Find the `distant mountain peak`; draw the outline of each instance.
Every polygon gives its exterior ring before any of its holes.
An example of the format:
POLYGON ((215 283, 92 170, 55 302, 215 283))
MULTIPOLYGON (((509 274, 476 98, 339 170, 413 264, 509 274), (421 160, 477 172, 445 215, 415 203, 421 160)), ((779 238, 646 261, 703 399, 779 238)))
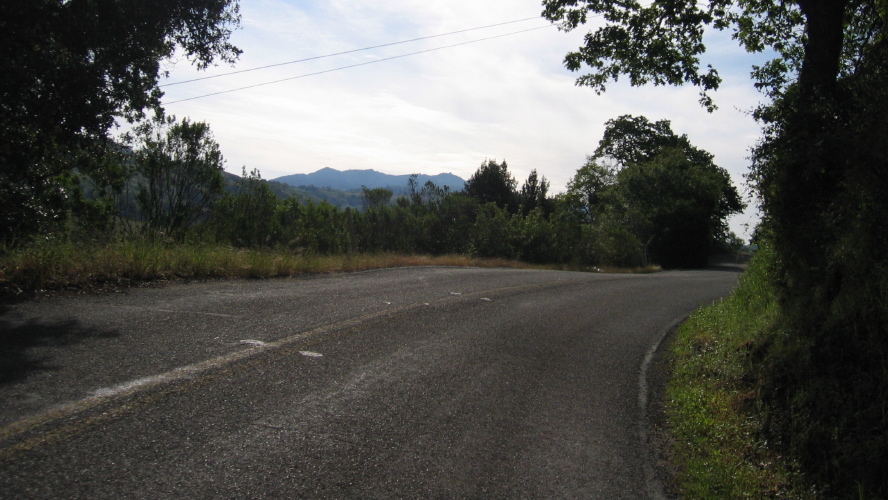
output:
MULTIPOLYGON (((397 191, 401 191, 406 188, 410 175, 394 175, 386 174, 370 169, 359 170, 355 169, 340 171, 329 167, 325 167, 311 174, 296 174, 279 177, 271 180, 294 186, 304 186, 327 187, 340 190, 350 190, 359 189, 363 186, 370 188, 391 188, 397 191)), ((453 191, 461 191, 464 187, 465 181, 456 175, 449 173, 432 175, 418 174, 417 181, 420 186, 430 181, 441 187, 447 186, 453 191)))

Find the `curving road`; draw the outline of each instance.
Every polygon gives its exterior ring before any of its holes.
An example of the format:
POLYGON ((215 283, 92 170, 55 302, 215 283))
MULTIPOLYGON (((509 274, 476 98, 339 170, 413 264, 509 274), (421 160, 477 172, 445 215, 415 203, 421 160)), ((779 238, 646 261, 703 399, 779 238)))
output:
POLYGON ((691 311, 728 293, 739 275, 727 269, 631 275, 431 267, 386 270, 295 279, 198 283, 112 294, 59 297, 0 307, 0 498, 659 498, 663 494, 650 469, 643 416, 645 361, 666 331, 691 311))

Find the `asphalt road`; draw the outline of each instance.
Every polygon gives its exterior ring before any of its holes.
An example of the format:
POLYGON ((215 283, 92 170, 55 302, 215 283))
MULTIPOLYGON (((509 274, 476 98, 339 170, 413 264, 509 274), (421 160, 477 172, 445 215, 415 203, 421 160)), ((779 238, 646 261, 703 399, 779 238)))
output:
POLYGON ((0 498, 657 498, 663 494, 651 470, 643 414, 645 361, 667 330, 696 308, 728 293, 739 275, 727 269, 630 275, 430 267, 399 269, 295 279, 184 284, 112 294, 58 297, 0 307, 0 498))

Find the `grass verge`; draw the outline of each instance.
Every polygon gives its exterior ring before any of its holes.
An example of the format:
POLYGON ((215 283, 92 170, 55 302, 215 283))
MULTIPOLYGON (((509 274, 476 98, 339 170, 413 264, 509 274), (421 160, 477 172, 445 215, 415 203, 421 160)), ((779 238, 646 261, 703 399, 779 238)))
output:
POLYGON ((777 318, 778 311, 773 292, 767 281, 764 265, 754 259, 731 295, 723 300, 694 313, 679 330, 670 352, 673 374, 667 386, 665 399, 666 413, 673 439, 672 457, 678 471, 674 487, 680 497, 697 499, 752 498, 811 498, 794 490, 795 478, 792 464, 769 449, 762 437, 763 415, 758 401, 755 348, 766 340, 777 318))
MULTIPOLYGON (((0 252, 0 297, 28 296, 38 292, 72 289, 87 289, 98 290, 160 281, 226 278, 266 278, 330 272, 348 272, 384 268, 428 265, 519 268, 532 269, 564 269, 590 271, 602 271, 596 268, 571 268, 567 266, 553 266, 533 265, 508 259, 480 259, 462 255, 435 256, 387 254, 353 254, 326 256, 297 254, 270 250, 253 250, 206 244, 175 244, 146 241, 125 241, 113 244, 98 245, 52 242, 37 244, 27 248, 0 252)), ((636 269, 622 272, 652 272, 657 269, 636 269)), ((612 273, 618 269, 605 269, 612 273)))

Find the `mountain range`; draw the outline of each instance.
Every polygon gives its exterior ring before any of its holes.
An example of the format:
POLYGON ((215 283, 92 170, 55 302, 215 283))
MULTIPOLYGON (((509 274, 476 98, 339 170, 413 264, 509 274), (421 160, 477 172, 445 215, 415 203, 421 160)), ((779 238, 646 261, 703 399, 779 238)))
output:
MULTIPOLYGON (((271 180, 296 187, 303 186, 310 186, 330 188, 337 190, 347 191, 359 189, 363 186, 370 188, 386 188, 391 189, 397 193, 405 192, 410 175, 391 175, 371 170, 349 170, 341 171, 330 168, 324 168, 313 173, 307 174, 296 174, 279 177, 271 180)), ((464 187, 465 181, 458 176, 448 173, 433 175, 419 174, 417 178, 418 187, 422 187, 427 181, 431 181, 439 187, 448 186, 451 191, 461 191, 464 187)))

